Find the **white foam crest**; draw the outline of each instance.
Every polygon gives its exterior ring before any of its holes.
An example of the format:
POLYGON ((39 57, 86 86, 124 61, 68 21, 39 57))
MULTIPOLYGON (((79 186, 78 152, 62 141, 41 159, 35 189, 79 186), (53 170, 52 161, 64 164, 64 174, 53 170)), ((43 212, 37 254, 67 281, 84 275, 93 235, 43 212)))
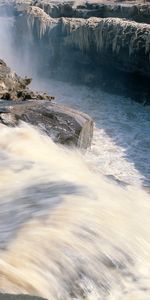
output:
POLYGON ((106 181, 102 175, 91 172, 80 154, 53 143, 50 139, 31 127, 24 124, 17 128, 8 128, 1 125, 0 138, 1 178, 0 183, 0 211, 1 215, 0 224, 0 290, 4 292, 19 293, 26 293, 43 296, 48 299, 111 299, 131 299, 133 295, 143 300, 148 299, 149 293, 150 248, 149 223, 150 208, 149 195, 139 188, 135 187, 122 188, 106 181))

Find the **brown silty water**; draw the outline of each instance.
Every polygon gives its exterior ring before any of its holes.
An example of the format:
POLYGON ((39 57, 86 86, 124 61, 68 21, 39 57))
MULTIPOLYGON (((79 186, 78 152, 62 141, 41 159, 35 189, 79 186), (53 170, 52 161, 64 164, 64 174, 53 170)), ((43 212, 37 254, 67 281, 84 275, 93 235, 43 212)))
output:
MULTIPOLYGON (((141 181, 147 180, 149 185, 149 142, 148 135, 150 126, 149 111, 129 100, 97 91, 90 91, 84 87, 77 87, 52 81, 48 83, 49 91, 54 90, 54 94, 62 102, 90 113, 96 122, 96 127, 91 150, 84 155, 77 150, 70 150, 54 143, 40 132, 29 126, 22 124, 17 128, 10 128, 0 125, 0 291, 17 294, 22 293, 41 296, 51 300, 85 299, 90 300, 150 300, 150 237, 149 233, 150 223, 150 196, 141 188, 141 181), (120 186, 103 176, 108 174, 127 182, 130 186, 120 186)), ((0 28, 1 45, 0 52, 1 58, 9 58, 7 63, 28 75, 27 70, 29 62, 17 66, 18 54, 11 49, 11 38, 8 23, 0 28)), ((36 86, 40 88, 41 78, 36 86)))
POLYGON ((137 299, 141 300, 150 299, 150 237, 149 233, 150 221, 150 208, 149 195, 139 187, 122 187, 107 180, 102 175, 90 172, 88 165, 84 161, 81 153, 55 144, 48 138, 30 126, 22 124, 17 128, 8 128, 1 125, 0 136, 0 255, 0 292, 25 293, 35 295, 39 295, 48 299, 103 299, 111 300, 124 299, 137 299))

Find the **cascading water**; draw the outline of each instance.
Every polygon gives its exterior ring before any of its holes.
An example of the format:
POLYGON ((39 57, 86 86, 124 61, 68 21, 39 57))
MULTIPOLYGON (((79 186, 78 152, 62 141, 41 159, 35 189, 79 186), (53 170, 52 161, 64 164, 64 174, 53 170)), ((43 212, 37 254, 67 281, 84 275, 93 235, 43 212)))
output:
POLYGON ((89 149, 84 157, 91 165, 92 169, 105 175, 107 175, 111 178, 115 178, 128 184, 135 185, 143 185, 150 188, 150 157, 149 153, 150 119, 150 106, 145 107, 135 102, 128 98, 115 95, 108 94, 96 88, 92 89, 85 86, 78 86, 58 81, 50 81, 35 79, 31 85, 35 89, 39 88, 39 90, 50 92, 55 95, 58 102, 71 106, 87 113, 95 120, 95 126, 94 135, 91 149, 89 149))
POLYGON ((1 215, 0 224, 0 292, 25 293, 42 296, 49 299, 149 299, 149 293, 150 281, 149 277, 150 259, 149 217, 150 211, 149 195, 137 188, 123 188, 108 182, 102 176, 92 173, 84 162, 81 154, 54 144, 50 139, 42 135, 34 129, 23 124, 20 128, 8 128, 1 126, 0 137, 0 157, 1 161, 0 184, 0 211, 1 215))
MULTIPOLYGON (((92 147, 85 154, 55 144, 48 138, 30 126, 23 123, 17 128, 8 128, 2 125, 0 127, 0 267, 0 292, 23 293, 41 296, 51 300, 85 299, 90 300, 150 300, 150 238, 149 234, 150 220, 150 196, 143 188, 143 186, 150 187, 150 169, 149 142, 150 126, 149 107, 144 107, 125 98, 108 94, 96 89, 91 90, 84 86, 78 87, 55 81, 48 82, 35 79, 32 86, 55 94, 58 101, 67 104, 90 114, 96 123, 92 147), (116 178, 121 184, 111 181, 110 178, 116 178)), ((6 57, 10 52, 2 51, 6 57)), ((13 64, 10 59, 9 64, 13 64)))

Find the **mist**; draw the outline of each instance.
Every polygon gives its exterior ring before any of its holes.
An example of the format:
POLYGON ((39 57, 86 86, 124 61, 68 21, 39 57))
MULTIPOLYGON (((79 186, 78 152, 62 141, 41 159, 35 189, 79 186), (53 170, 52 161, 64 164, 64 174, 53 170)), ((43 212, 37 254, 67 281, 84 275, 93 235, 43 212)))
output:
MULTIPOLYGON (((39 91, 46 92, 51 95, 55 96, 57 102, 67 105, 87 113, 93 118, 96 123, 96 129, 94 132, 94 138, 91 150, 95 162, 94 167, 104 174, 109 175, 125 182, 139 184, 143 183, 148 187, 150 182, 149 169, 150 156, 149 155, 149 137, 147 133, 150 127, 149 118, 149 109, 140 106, 134 102, 123 93, 121 96, 111 91, 115 79, 118 87, 120 84, 121 77, 115 77, 115 73, 109 72, 105 70, 106 78, 101 73, 101 68, 96 71, 96 79, 101 78, 100 84, 96 87, 92 84, 88 85, 84 79, 89 78, 92 73, 91 66, 87 57, 86 59, 84 54, 77 50, 65 47, 59 47, 60 36, 54 36, 54 40, 49 39, 51 31, 42 39, 38 39, 34 30, 32 31, 24 25, 24 21, 22 15, 14 16, 5 12, 4 16, 0 18, 0 57, 6 61, 13 71, 20 75, 25 76, 32 77, 31 89, 39 91), (140 148, 137 152, 136 144, 140 148), (132 110, 132 118, 129 117, 132 110), (116 159, 118 165, 116 169, 116 159), (107 83, 105 80, 108 75, 107 83), (52 45, 53 40, 55 44, 52 45), (117 159, 119 154, 119 161, 117 159)), ((125 74, 128 81, 130 84, 129 76, 125 74)))
MULTIPOLYGON (((13 71, 22 76, 33 76, 32 88, 48 92, 56 97, 56 101, 60 104, 65 104, 87 113, 92 117, 95 123, 94 134, 91 146, 83 153, 78 149, 67 148, 63 145, 56 144, 39 130, 26 123, 21 123, 14 128, 0 124, 0 292, 7 292, 17 294, 21 293, 41 296, 50 300, 68 300, 73 299, 84 300, 129 300, 134 299, 149 300, 150 274, 150 237, 149 233, 150 223, 150 205, 148 192, 150 185, 150 157, 149 153, 150 145, 149 139, 150 133, 150 107, 142 106, 123 95, 112 94, 110 78, 113 86, 115 74, 111 71, 108 75, 109 94, 105 80, 99 69, 92 74, 92 65, 90 59, 78 49, 66 47, 60 35, 54 37, 54 45, 51 44, 50 37, 51 32, 38 39, 36 33, 41 31, 36 27, 28 29, 21 14, 16 16, 3 11, 0 15, 0 58, 4 60, 13 71), (89 84, 88 79, 91 74, 101 79, 102 85, 95 86, 89 84), (105 85, 105 92, 101 87, 105 85)), ((120 82, 119 76, 116 80, 118 86, 120 82)), ((75 6, 82 2, 76 1, 75 6)), ((40 117, 36 121, 40 124, 40 117)), ((43 105, 46 112, 45 101, 43 105)))
POLYGON ((0 57, 9 65, 13 68, 15 67, 16 63, 16 58, 14 54, 13 44, 12 35, 12 29, 14 25, 14 19, 13 17, 9 17, 3 16, 5 17, 0 16, 0 57))
POLYGON ((31 44, 31 39, 30 41, 28 34, 25 39, 19 39, 16 34, 16 21, 15 16, 11 16, 7 15, 6 9, 4 15, 0 14, 0 58, 6 62, 11 69, 19 75, 22 76, 36 77, 37 69, 36 71, 37 61, 37 56, 35 52, 36 51, 32 51, 31 44))

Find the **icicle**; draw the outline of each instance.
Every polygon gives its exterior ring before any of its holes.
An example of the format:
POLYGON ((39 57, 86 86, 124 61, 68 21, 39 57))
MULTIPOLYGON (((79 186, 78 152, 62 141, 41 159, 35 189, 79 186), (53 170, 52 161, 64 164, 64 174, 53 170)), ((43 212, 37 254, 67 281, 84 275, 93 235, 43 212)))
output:
POLYGON ((40 39, 45 35, 47 31, 49 31, 50 28, 52 28, 54 27, 52 26, 57 24, 57 20, 52 19, 51 17, 44 12, 41 8, 34 6, 33 5, 27 13, 27 22, 29 29, 33 30, 33 29, 36 25, 36 30, 38 35, 40 39))
POLYGON ((62 24, 62 28, 63 32, 67 35, 66 42, 73 44, 80 48, 82 50, 88 50, 94 44, 98 52, 104 51, 108 48, 112 50, 112 53, 117 54, 119 53, 121 49, 125 49, 128 56, 133 55, 139 51, 141 46, 141 42, 142 40, 142 45, 145 49, 145 54, 148 54, 150 51, 150 24, 142 24, 117 18, 91 18, 87 20, 83 19, 67 19, 63 18, 62 24))

